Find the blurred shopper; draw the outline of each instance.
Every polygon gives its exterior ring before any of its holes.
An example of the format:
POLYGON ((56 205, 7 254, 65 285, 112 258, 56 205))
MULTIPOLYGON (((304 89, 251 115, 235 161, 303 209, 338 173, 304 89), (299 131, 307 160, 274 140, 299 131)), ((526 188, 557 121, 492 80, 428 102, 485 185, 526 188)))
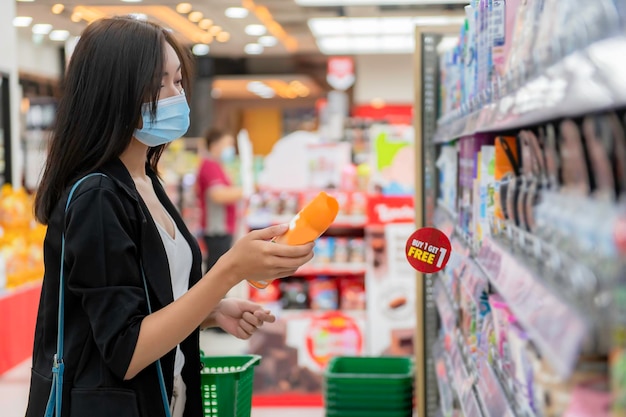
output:
POLYGON ((286 231, 286 225, 251 232, 237 242, 203 277, 199 247, 161 186, 156 167, 165 145, 186 133, 189 123, 189 106, 183 87, 188 87, 190 66, 187 50, 177 43, 172 32, 149 22, 124 17, 99 20, 86 27, 73 53, 64 80, 64 94, 60 100, 50 148, 35 205, 36 219, 49 226, 44 244, 45 272, 36 329, 27 417, 42 417, 48 406, 55 407, 52 379, 64 381, 60 399, 62 417, 144 416, 203 417, 200 386, 199 329, 216 326, 244 340, 266 321, 273 321, 275 317, 252 302, 222 297, 243 279, 260 280, 289 276, 312 257, 312 245, 290 246, 271 243, 267 240, 286 231), (57 332, 58 312, 64 312, 64 326, 60 336, 57 332), (98 173, 82 181, 69 200, 69 190, 89 173, 98 173), (64 346, 62 358, 56 356, 58 335, 64 346))
POLYGON ((197 178, 197 187, 198 199, 201 210, 201 224, 207 251, 205 271, 213 267, 219 258, 231 248, 236 226, 236 205, 243 197, 242 187, 233 186, 225 170, 223 165, 233 161, 236 155, 235 141, 232 135, 217 129, 210 129, 205 135, 207 156, 201 163, 197 178))

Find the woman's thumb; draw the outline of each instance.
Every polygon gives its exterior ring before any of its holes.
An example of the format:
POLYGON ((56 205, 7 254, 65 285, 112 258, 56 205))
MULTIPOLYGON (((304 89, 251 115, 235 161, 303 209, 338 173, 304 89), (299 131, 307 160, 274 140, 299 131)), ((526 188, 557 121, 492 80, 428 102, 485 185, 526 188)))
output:
POLYGON ((279 224, 281 225, 276 225, 266 228, 251 232, 255 235, 252 236, 253 239, 264 240, 270 240, 275 237, 279 236, 285 233, 288 229, 288 224, 279 224))

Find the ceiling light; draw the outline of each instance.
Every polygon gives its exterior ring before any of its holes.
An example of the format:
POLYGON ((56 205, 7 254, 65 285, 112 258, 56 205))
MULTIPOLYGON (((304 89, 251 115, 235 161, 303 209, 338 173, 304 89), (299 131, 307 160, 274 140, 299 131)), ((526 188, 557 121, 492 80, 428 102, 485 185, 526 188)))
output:
POLYGON ((13 25, 16 27, 28 27, 32 22, 33 18, 29 16, 15 16, 13 20, 13 25))
POLYGON ((32 28, 32 32, 33 34, 44 35, 48 35, 52 29, 52 25, 50 24, 34 24, 32 28))
POLYGON ((247 44, 244 48, 245 53, 251 55, 257 55, 262 53, 264 49, 263 46, 257 43, 249 43, 251 44, 247 44))
POLYGON ((209 44, 213 42, 214 37, 213 35, 209 33, 206 33, 201 36, 201 42, 205 44, 209 44))
POLYGON ((190 3, 184 2, 183 3, 179 3, 176 7, 176 11, 181 14, 186 14, 191 12, 192 10, 192 6, 190 3))
POLYGON ((82 19, 82 14, 80 13, 75 12, 70 16, 70 20, 75 23, 77 23, 81 21, 82 19))
POLYGON ((272 47, 277 45, 278 41, 275 37, 270 35, 265 35, 267 36, 263 36, 258 39, 258 43, 265 47, 272 47))
POLYGON ((16 0, 19 2, 34 2, 34 0, 16 0))
POLYGON ((245 27, 245 33, 251 36, 261 36, 265 34, 266 30, 265 26, 258 24, 252 24, 245 27))
POLYGON ((220 32, 217 36, 216 38, 218 42, 223 43, 227 42, 229 41, 231 37, 230 33, 226 32, 220 32))
POLYGON ((317 18, 309 19, 308 24, 314 36, 319 37, 341 35, 374 35, 403 34, 414 36, 415 26, 445 26, 460 25, 464 22, 465 16, 457 15, 459 16, 428 16, 406 17, 359 18, 317 18))
POLYGON ((248 16, 248 12, 249 13, 247 9, 242 7, 230 7, 225 10, 225 16, 230 18, 237 19, 242 19, 248 16))
POLYGON ((273 98, 276 94, 274 90, 266 84, 262 82, 258 81, 250 81, 247 86, 247 90, 257 95, 262 98, 267 98, 265 99, 273 98))
POLYGON ((123 2, 131 3, 135 3, 142 2, 142 0, 120 0, 123 2))
POLYGON ((69 38, 70 34, 69 31, 65 30, 54 30, 50 32, 49 36, 50 40, 57 41, 65 41, 69 38))
POLYGON ((60 14, 64 11, 65 7, 63 4, 57 3, 52 6, 51 10, 53 14, 60 14))
POLYGON ((213 88, 211 92, 211 97, 217 99, 221 97, 222 95, 222 90, 218 88, 213 88))
POLYGON ((467 4, 468 0, 295 0, 295 3, 301 6, 308 7, 329 7, 352 6, 367 6, 396 5, 435 5, 439 4, 443 5, 454 4, 467 4))
POLYGON ((203 56, 208 54, 210 50, 210 49, 209 45, 205 44, 195 44, 192 49, 193 54, 197 56, 203 56))
POLYGON ((414 52, 414 40, 412 36, 396 36, 340 36, 322 37, 317 39, 317 44, 321 52, 328 55, 353 54, 390 54, 388 53, 403 54, 414 52))
POLYGON ((201 20, 198 22, 198 26, 202 29, 206 30, 210 28, 213 24, 214 23, 213 20, 206 18, 201 20))
POLYGON ((188 15, 188 19, 192 22, 197 23, 202 20, 203 16, 203 13, 198 11, 193 11, 188 15))
POLYGON ((149 17, 145 14, 141 13, 131 13, 130 16, 135 19, 138 20, 146 21, 148 18, 149 17))
POLYGON ((222 27, 220 26, 213 26, 209 29, 209 33, 210 33, 214 36, 218 35, 222 30, 222 27))

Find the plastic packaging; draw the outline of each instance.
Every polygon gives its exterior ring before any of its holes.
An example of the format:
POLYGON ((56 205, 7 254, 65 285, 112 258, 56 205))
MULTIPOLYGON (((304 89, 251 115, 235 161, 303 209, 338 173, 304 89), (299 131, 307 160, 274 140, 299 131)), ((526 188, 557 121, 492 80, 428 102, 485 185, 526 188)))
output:
MULTIPOLYGON (((330 226, 334 222, 339 210, 339 205, 336 199, 324 192, 320 192, 317 196, 306 205, 301 210, 290 222, 288 231, 284 234, 274 239, 273 242, 290 245, 301 245, 312 242, 321 236, 330 226)), ((261 289, 267 287, 270 281, 247 281, 253 286, 261 289)))

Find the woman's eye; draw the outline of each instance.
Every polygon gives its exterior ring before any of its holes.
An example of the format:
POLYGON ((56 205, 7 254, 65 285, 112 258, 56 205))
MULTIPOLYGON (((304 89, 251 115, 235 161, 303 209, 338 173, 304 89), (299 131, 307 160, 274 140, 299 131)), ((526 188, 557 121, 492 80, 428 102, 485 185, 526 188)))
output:
POLYGON ((180 80, 175 81, 176 86, 177 85, 181 85, 182 83, 182 79, 178 79, 180 80))

